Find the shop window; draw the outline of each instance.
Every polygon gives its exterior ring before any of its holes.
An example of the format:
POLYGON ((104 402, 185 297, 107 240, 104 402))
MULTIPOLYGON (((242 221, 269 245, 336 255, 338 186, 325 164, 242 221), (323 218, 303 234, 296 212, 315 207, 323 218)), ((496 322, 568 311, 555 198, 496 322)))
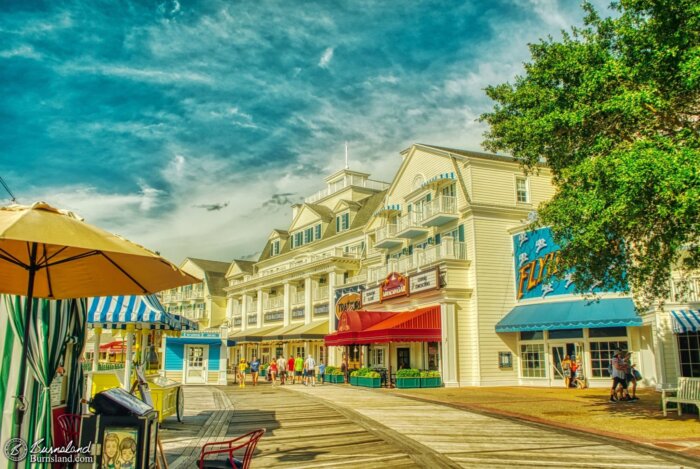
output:
POLYGON ((300 357, 305 358, 305 348, 302 346, 298 346, 300 347, 295 347, 295 352, 296 350, 295 357, 300 357))
POLYGON ((583 329, 567 329, 563 330, 549 330, 548 335, 549 339, 560 339, 579 338, 583 338, 583 329))
POLYGON ((595 378, 605 378, 610 377, 608 369, 611 361, 617 349, 627 350, 628 346, 627 341, 590 341, 591 359, 591 376, 595 378))
POLYGON ((439 360, 439 347, 438 342, 428 342, 428 370, 439 370, 440 363, 439 360))
POLYGON ((700 332, 688 332, 686 333, 677 334, 680 368, 681 376, 686 377, 692 377, 696 378, 700 377, 700 332))
POLYGON ((379 367, 386 368, 386 348, 372 348, 370 351, 370 365, 373 367, 379 367))
POLYGON ((595 328, 589 329, 589 337, 592 338, 615 337, 626 337, 627 335, 626 327, 608 327, 606 328, 595 328))
POLYGON ((546 377, 546 369, 545 367, 546 361, 544 344, 521 344, 521 375, 525 378, 542 378, 546 377))
POLYGON ((531 340, 542 340, 544 339, 544 335, 543 331, 521 331, 520 334, 520 340, 524 341, 531 340))

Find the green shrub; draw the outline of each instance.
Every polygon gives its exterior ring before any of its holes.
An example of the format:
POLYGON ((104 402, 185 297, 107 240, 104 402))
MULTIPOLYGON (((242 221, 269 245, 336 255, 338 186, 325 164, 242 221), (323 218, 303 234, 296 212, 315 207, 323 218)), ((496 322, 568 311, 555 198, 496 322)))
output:
POLYGON ((325 374, 329 374, 330 375, 334 374, 334 371, 338 369, 337 367, 333 366, 326 366, 325 370, 325 374))
POLYGON ((365 376, 369 378, 381 378, 381 376, 378 372, 374 371, 369 371, 365 376))
POLYGON ((366 367, 363 367, 353 372, 353 373, 356 373, 351 375, 355 376, 367 376, 371 371, 370 369, 366 367))
MULTIPOLYGON (((329 374, 336 375, 343 375, 343 373, 341 369, 336 368, 329 374)), ((328 375, 328 372, 327 373, 328 375)))
POLYGON ((396 375, 397 378, 407 378, 420 377, 421 373, 419 369, 404 369, 398 370, 398 371, 396 375))
POLYGON ((360 370, 355 370, 350 373, 351 378, 352 377, 354 377, 359 376, 360 370))

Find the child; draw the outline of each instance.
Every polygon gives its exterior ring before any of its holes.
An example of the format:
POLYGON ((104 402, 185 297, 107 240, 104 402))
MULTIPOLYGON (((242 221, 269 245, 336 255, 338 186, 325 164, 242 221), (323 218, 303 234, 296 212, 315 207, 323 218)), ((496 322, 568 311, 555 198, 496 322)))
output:
POLYGON ((245 359, 243 358, 242 357, 238 366, 239 382, 239 387, 245 387, 245 383, 247 364, 245 359))
POLYGON ((121 461, 120 468, 123 469, 131 469, 135 468, 136 443, 133 438, 127 437, 121 441, 120 448, 120 457, 121 461))
POLYGON ((325 368, 326 368, 324 363, 321 359, 319 366, 319 380, 321 384, 324 384, 325 382, 325 368))

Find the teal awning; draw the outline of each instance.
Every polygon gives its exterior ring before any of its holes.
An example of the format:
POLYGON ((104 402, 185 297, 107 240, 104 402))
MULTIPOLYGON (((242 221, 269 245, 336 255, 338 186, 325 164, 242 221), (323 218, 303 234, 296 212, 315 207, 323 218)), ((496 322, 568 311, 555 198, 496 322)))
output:
POLYGON ((581 300, 532 304, 516 306, 496 325, 496 332, 538 331, 542 330, 638 326, 642 326, 642 320, 636 313, 633 301, 628 298, 617 298, 613 299, 602 299, 597 301, 581 300))

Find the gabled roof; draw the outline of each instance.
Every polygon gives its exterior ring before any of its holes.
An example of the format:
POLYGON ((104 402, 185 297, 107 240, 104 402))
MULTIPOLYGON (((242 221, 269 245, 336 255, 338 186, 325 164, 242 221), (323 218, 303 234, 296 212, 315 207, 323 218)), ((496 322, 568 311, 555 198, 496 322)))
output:
POLYGON ((333 218, 334 214, 330 209, 322 205, 314 204, 303 204, 319 215, 324 221, 328 221, 333 218))
MULTIPOLYGON (((350 228, 353 229, 362 227, 367 224, 374 213, 383 201, 387 191, 384 190, 360 201, 362 207, 357 212, 353 220, 350 228)), ((335 224, 333 224, 333 225, 335 229, 335 224)))
POLYGON ((185 262, 188 260, 203 270, 205 275, 204 281, 206 282, 209 292, 213 296, 226 296, 223 288, 228 285, 225 276, 231 263, 226 262, 200 259, 188 257, 185 262))
POLYGON ((357 210, 362 207, 362 203, 350 200, 341 199, 335 206, 332 211, 336 213, 345 208, 349 208, 355 210, 357 210))
POLYGON ((235 267, 243 273, 248 273, 253 274, 254 270, 255 261, 239 260, 234 259, 230 265, 224 277, 229 277, 233 275, 233 271, 235 267))
POLYGON ((471 150, 459 149, 419 143, 416 143, 415 146, 419 146, 444 152, 459 156, 475 158, 481 158, 504 161, 517 162, 515 158, 509 155, 499 155, 491 153, 473 151, 471 150))

